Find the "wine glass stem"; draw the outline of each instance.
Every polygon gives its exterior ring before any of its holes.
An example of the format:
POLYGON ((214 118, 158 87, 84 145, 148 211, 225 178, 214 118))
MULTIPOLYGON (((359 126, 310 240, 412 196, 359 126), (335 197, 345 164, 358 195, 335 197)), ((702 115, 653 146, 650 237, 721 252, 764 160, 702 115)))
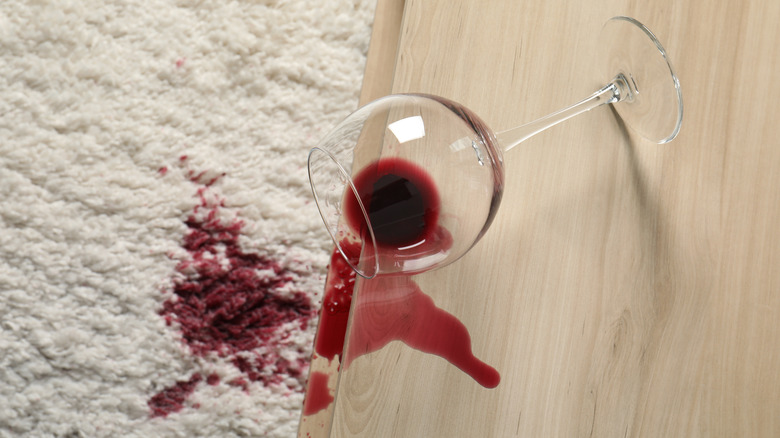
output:
POLYGON ((532 136, 577 115, 602 105, 631 99, 635 91, 624 75, 619 74, 611 82, 588 97, 572 105, 529 123, 507 130, 496 133, 496 137, 506 152, 532 136))

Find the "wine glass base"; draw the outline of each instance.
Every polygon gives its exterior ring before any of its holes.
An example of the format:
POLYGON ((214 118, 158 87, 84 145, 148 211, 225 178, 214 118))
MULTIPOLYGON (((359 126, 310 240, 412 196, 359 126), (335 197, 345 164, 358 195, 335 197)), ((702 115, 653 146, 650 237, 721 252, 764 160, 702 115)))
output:
POLYGON ((606 66, 610 81, 616 84, 621 91, 620 101, 614 105, 616 111, 626 124, 643 137, 657 143, 666 143, 675 138, 679 133, 683 115, 683 102, 679 81, 664 48, 652 32, 641 23, 630 17, 619 16, 611 19, 604 25, 601 35, 600 46, 608 48, 606 66))

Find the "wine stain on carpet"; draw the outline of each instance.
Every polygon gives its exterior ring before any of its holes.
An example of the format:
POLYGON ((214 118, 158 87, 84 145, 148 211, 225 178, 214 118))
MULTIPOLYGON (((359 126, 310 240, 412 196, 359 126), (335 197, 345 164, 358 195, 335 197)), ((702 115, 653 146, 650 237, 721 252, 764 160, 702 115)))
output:
MULTIPOLYGON (((180 332, 182 341, 194 356, 205 357, 214 354, 225 359, 242 372, 242 376, 226 383, 248 392, 249 382, 260 382, 264 385, 280 384, 289 377, 301 378, 308 365, 304 359, 288 360, 281 356, 286 340, 297 330, 304 330, 317 311, 308 295, 295 286, 296 275, 268 256, 245 251, 238 242, 244 222, 236 218, 226 219, 222 211, 226 200, 212 187, 224 174, 214 176, 209 172, 188 171, 188 178, 197 185, 198 202, 186 221, 187 231, 183 238, 182 246, 189 256, 177 264, 170 296, 159 312, 167 325, 176 327, 180 332)), ((197 372, 152 395, 148 403, 151 417, 164 417, 185 407, 187 399, 200 384, 219 384, 219 376, 212 374, 205 379, 197 372)), ((188 158, 182 155, 181 162, 188 158)))

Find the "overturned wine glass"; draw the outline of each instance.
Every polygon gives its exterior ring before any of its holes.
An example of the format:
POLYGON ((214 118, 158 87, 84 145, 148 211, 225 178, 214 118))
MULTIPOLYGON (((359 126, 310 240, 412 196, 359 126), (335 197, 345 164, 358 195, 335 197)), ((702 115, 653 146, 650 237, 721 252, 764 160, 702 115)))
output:
POLYGON ((485 234, 497 212, 503 192, 504 174, 502 154, 534 135, 569 118, 602 105, 613 104, 616 111, 628 126, 646 139, 659 143, 670 142, 679 132, 684 112, 679 81, 663 47, 649 29, 633 18, 618 16, 609 20, 602 29, 602 42, 609 55, 604 62, 610 79, 606 85, 582 101, 537 120, 496 134, 470 110, 443 97, 419 94, 390 95, 372 102, 356 110, 332 130, 309 154, 308 169, 313 195, 326 227, 342 256, 359 275, 368 279, 380 274, 415 274, 445 266, 460 258, 485 234))

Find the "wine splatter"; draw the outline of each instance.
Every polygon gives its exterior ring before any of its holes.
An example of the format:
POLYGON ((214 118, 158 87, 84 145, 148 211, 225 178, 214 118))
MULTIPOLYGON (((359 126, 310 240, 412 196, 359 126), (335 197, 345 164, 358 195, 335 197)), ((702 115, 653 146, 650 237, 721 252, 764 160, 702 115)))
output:
POLYGON ((184 403, 187 397, 193 393, 197 384, 201 382, 202 378, 201 374, 195 373, 191 378, 185 381, 179 381, 155 395, 148 402, 151 417, 164 417, 173 412, 178 412, 184 407, 184 403))
MULTIPOLYGON (((303 359, 290 360, 280 355, 294 332, 305 329, 316 312, 308 295, 295 286, 297 275, 269 256, 244 251, 238 241, 244 223, 236 218, 225 219, 225 201, 212 186, 225 174, 189 171, 185 174, 198 185, 197 194, 199 202, 185 222, 187 229, 182 246, 188 256, 177 264, 170 297, 159 312, 169 326, 175 325, 180 331, 182 341, 193 355, 201 357, 215 355, 226 360, 242 372, 244 377, 233 379, 229 384, 247 391, 249 382, 260 382, 264 385, 282 384, 285 379, 292 377, 303 383, 308 362, 303 359)), ((148 403, 153 416, 164 416, 184 408, 184 401, 203 379, 199 377, 181 381, 153 396, 148 403)), ((219 384, 219 375, 213 374, 206 379, 209 385, 219 384)), ((180 163, 188 158, 182 155, 180 163)))

